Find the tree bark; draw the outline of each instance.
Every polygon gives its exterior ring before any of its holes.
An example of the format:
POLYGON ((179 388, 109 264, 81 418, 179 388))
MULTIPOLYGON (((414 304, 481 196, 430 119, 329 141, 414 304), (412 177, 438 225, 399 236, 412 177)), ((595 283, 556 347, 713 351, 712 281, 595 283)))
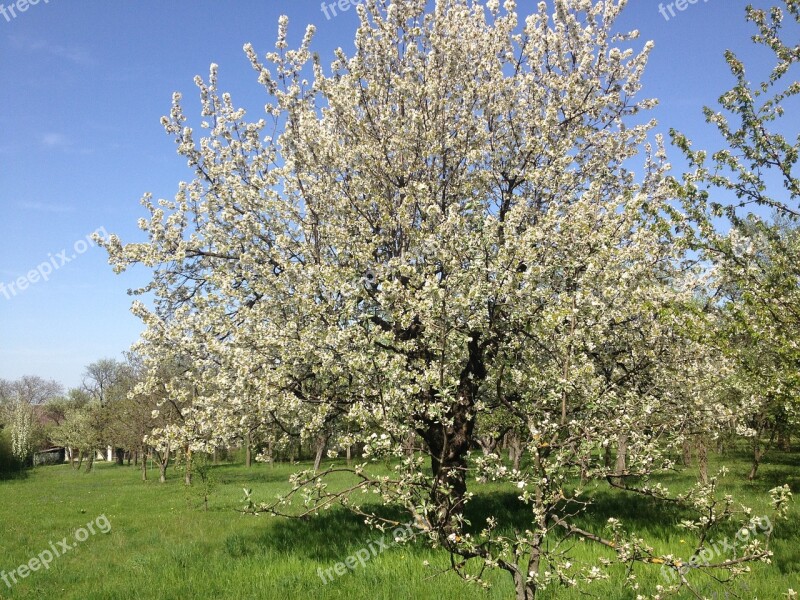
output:
POLYGON ((316 438, 316 451, 314 465, 314 471, 319 471, 321 463, 323 457, 330 437, 328 433, 319 433, 316 438))
POLYGON ((776 436, 776 429, 773 427, 768 443, 762 446, 761 439, 761 435, 764 429, 759 429, 757 434, 753 439, 753 460, 750 471, 748 475, 748 480, 753 481, 756 477, 758 469, 762 460, 774 441, 776 436))
POLYGON ((786 429, 782 427, 778 434, 778 439, 777 443, 781 451, 786 452, 791 452, 791 433, 786 429))
POLYGON ((166 471, 169 463, 170 457, 170 448, 171 447, 167 446, 164 452, 157 451, 157 455, 159 460, 159 466, 160 476, 159 480, 161 484, 166 482, 166 471))
POLYGON ((699 479, 702 484, 707 485, 709 480, 708 473, 708 452, 704 440, 698 439, 696 448, 697 454, 699 473, 699 479))
POLYGON ((516 595, 515 596, 516 600, 535 600, 536 590, 533 584, 528 583, 526 574, 522 569, 518 569, 513 572, 514 583, 516 595))
POLYGON ((471 383, 469 388, 461 388, 460 401, 451 407, 448 416, 449 425, 445 425, 440 422, 429 421, 426 429, 417 430, 426 443, 430 454, 433 477, 433 484, 431 490, 431 499, 437 511, 435 526, 444 532, 452 531, 453 519, 463 513, 463 502, 467 489, 466 479, 467 467, 466 456, 474 440, 473 435, 475 420, 474 411, 470 410, 474 403, 474 393, 478 388, 471 383))
POLYGON ((753 481, 756 477, 757 473, 760 463, 761 456, 758 450, 754 450, 754 455, 750 471, 747 477, 749 481, 753 481))
POLYGON ((246 454, 245 457, 245 466, 250 469, 252 465, 252 444, 251 433, 252 432, 248 431, 245 437, 246 454))
POLYGON ((484 456, 495 454, 499 445, 501 440, 503 439, 507 432, 503 431, 498 434, 486 434, 477 438, 478 443, 480 446, 484 456))
POLYGON ((185 450, 185 457, 186 461, 185 468, 185 475, 184 482, 186 486, 191 486, 192 482, 192 453, 190 448, 186 447, 185 450))
POLYGON ((463 510, 463 499, 467 491, 466 478, 466 453, 469 448, 466 435, 474 424, 473 418, 461 416, 452 426, 433 425, 421 435, 426 442, 430 451, 432 471, 434 479, 431 491, 431 500, 437 508, 437 526, 445 530, 450 530, 452 518, 461 514, 463 510))
MULTIPOLYGON (((406 441, 406 455, 410 458, 414 458, 415 448, 416 435, 413 431, 408 434, 406 441)), ((349 447, 348 450, 349 453, 349 447)))
POLYGON ((614 471, 615 476, 614 481, 618 484, 623 484, 623 477, 626 473, 627 469, 628 435, 627 433, 619 433, 618 438, 617 453, 614 471))
POLYGON ((519 435, 516 431, 510 431, 507 437, 507 443, 509 450, 509 458, 512 463, 512 469, 519 471, 521 466, 521 461, 524 453, 524 449, 522 441, 519 435))
POLYGON ((692 452, 692 443, 690 439, 686 439, 683 443, 682 448, 682 461, 683 465, 687 467, 691 466, 692 452))

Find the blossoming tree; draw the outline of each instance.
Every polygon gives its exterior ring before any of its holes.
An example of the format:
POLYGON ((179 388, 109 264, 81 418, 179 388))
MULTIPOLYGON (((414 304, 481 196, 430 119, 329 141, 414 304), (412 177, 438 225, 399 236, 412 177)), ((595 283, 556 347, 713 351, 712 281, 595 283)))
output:
POLYGON ((753 452, 753 464, 748 478, 755 479, 761 458, 776 438, 788 439, 798 426, 798 347, 800 294, 798 260, 800 249, 797 222, 800 217, 800 179, 796 168, 800 153, 800 131, 788 116, 800 93, 800 83, 796 79, 800 57, 800 45, 794 44, 784 22, 788 15, 791 25, 800 25, 800 1, 786 0, 768 10, 748 6, 745 15, 756 31, 752 39, 773 61, 771 70, 757 83, 752 83, 753 73, 732 50, 724 56, 736 85, 721 95, 718 108, 705 107, 704 114, 725 144, 713 153, 692 149, 689 139, 674 131, 674 141, 684 151, 693 169, 684 176, 683 196, 688 200, 697 235, 696 248, 712 267, 710 283, 723 315, 720 339, 736 368, 736 383, 753 452), (715 227, 714 220, 725 217, 726 227, 715 227))
MULTIPOLYGON (((177 358, 191 361, 193 381, 170 389, 186 420, 177 432, 199 448, 239 435, 255 421, 307 436, 338 435, 342 444, 363 443, 366 458, 394 458, 392 476, 376 474, 368 463, 298 473, 288 496, 303 497, 307 514, 341 503, 381 528, 395 521, 360 501, 364 490, 412 515, 422 538, 452 554, 454 571, 476 582, 485 568, 500 568, 513 576, 518 599, 528 599, 550 584, 576 585, 607 577, 603 565, 572 565, 565 544, 576 537, 596 543, 625 563, 662 564, 680 574, 669 588, 691 585, 678 559, 664 557, 613 519, 607 531, 587 531, 575 522, 591 501, 585 486, 600 479, 622 490, 697 510, 685 523, 698 530, 698 554, 710 529, 734 516, 733 502, 714 500, 715 479, 677 498, 647 480, 652 473, 672 466, 672 453, 698 426, 713 429, 727 414, 713 405, 715 380, 726 375, 725 361, 703 336, 703 311, 694 310, 694 277, 681 266, 684 243, 674 230, 685 218, 671 206, 661 142, 647 143, 651 124, 639 118, 654 102, 637 98, 650 44, 635 52, 636 34, 612 34, 623 0, 556 0, 520 21, 513 1, 438 0, 430 11, 425 0, 364 0, 352 55, 338 49, 329 70, 311 52, 312 26, 296 51, 287 46, 287 19, 281 18, 276 50, 262 59, 249 44, 244 48, 267 94, 266 117, 252 122, 218 86, 216 65, 207 80, 196 79, 203 105, 200 140, 189 125, 178 94, 164 123, 196 174, 172 200, 142 200, 151 217, 139 222, 149 241, 124 245, 115 235, 104 243, 117 271, 138 263, 153 268, 154 308, 134 304, 147 326, 141 349, 153 364, 177 358), (516 532, 493 516, 475 527, 463 517, 473 478, 503 480, 530 509, 530 522, 516 532), (509 470, 495 452, 477 453, 478 423, 500 408, 521 440, 527 460, 509 470), (345 471, 353 480, 345 489, 327 487, 327 474, 345 471), (408 439, 421 442, 409 453, 408 439)), ((755 541, 740 560, 704 566, 731 570, 769 553, 755 541)), ((262 505, 250 500, 252 510, 288 511, 289 504, 262 505)))

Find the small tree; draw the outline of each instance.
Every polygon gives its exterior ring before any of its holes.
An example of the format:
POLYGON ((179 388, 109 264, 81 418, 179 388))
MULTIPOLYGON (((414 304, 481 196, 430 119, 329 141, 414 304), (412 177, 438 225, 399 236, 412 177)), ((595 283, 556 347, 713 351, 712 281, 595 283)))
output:
POLYGON ((187 501, 190 505, 197 501, 199 501, 205 511, 207 511, 209 498, 216 488, 217 481, 213 471, 213 466, 209 460, 208 455, 204 453, 197 453, 193 455, 192 464, 192 468, 193 476, 191 484, 187 487, 187 501))

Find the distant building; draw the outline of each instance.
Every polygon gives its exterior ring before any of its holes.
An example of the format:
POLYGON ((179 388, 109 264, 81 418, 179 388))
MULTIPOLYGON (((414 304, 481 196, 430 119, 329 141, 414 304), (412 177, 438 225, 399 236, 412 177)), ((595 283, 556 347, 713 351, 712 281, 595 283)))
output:
POLYGON ((54 447, 34 452, 33 462, 34 466, 58 464, 65 462, 66 448, 62 447, 54 447))

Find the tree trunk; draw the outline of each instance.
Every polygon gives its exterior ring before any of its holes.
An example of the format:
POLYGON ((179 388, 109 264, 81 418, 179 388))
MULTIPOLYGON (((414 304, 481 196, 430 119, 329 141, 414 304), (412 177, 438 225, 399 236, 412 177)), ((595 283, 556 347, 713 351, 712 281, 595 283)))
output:
POLYGON ((170 448, 171 447, 167 446, 164 452, 157 452, 159 463, 160 476, 159 480, 161 484, 166 482, 166 470, 167 470, 170 458, 170 448))
POLYGON ((753 481, 756 477, 757 473, 760 463, 760 459, 761 457, 758 451, 754 451, 754 457, 752 462, 750 471, 747 477, 749 481, 753 481))
POLYGON ((698 438, 697 445, 697 454, 699 473, 699 480, 703 485, 707 485, 709 480, 708 473, 708 452, 704 440, 698 438))
POLYGON ((245 458, 245 466, 250 469, 252 465, 252 446, 251 433, 252 432, 248 431, 245 438, 246 453, 245 458))
POLYGON ((762 446, 761 439, 761 434, 763 433, 763 429, 759 429, 756 436, 753 439, 753 460, 750 472, 748 475, 748 480, 752 481, 756 478, 757 472, 761 462, 774 441, 777 433, 775 428, 773 428, 768 443, 762 446))
POLYGON ((524 453, 524 449, 522 441, 519 435, 515 432, 513 432, 510 441, 510 447, 513 451, 512 464, 512 469, 519 471, 521 466, 521 461, 524 453))
POLYGON ((122 448, 115 448, 115 452, 116 464, 119 466, 124 466, 124 449, 122 448))
POLYGON ((466 456, 468 449, 468 444, 464 443, 462 434, 448 435, 442 431, 443 427, 439 425, 430 429, 425 437, 431 453, 432 469, 434 480, 431 492, 431 499, 437 511, 436 518, 438 527, 446 531, 450 530, 453 517, 459 516, 463 511, 463 499, 467 491, 466 478, 467 463, 466 456), (436 428, 440 431, 431 431, 436 428))
POLYGON ((782 427, 778 434, 778 439, 777 443, 781 451, 786 452, 791 452, 791 432, 786 429, 782 427))
POLYGON ((516 595, 515 596, 515 600, 535 600, 536 590, 533 584, 527 582, 526 574, 521 569, 517 569, 513 574, 516 595))
POLYGON ((501 438, 503 436, 498 436, 490 434, 486 434, 477 438, 479 444, 484 455, 485 456, 495 454, 501 438))
POLYGON ((142 481, 147 481, 148 477, 147 476, 147 453, 145 448, 142 448, 141 453, 141 465, 142 481))
POLYGON ((624 480, 623 477, 626 473, 627 469, 628 435, 627 433, 620 433, 618 436, 618 440, 617 453, 614 471, 614 481, 618 484, 622 484, 624 480))
POLYGON ((413 431, 408 434, 406 441, 406 449, 405 447, 407 457, 413 459, 415 452, 416 435, 413 431))
POLYGON ((474 331, 470 345, 470 361, 462 373, 458 394, 459 401, 450 407, 446 415, 448 424, 444 425, 441 421, 432 421, 426 417, 421 420, 427 421, 427 428, 417 431, 426 443, 431 457, 431 463, 434 480, 431 490, 431 499, 436 511, 434 526, 444 533, 454 531, 455 519, 463 513, 463 501, 467 491, 467 462, 466 457, 474 440, 475 414, 473 408, 478 389, 478 382, 486 376, 480 357, 475 354, 479 334, 474 331))
POLYGON ((92 471, 95 458, 95 454, 94 452, 88 452, 86 471, 88 473, 92 471))
POLYGON ((314 472, 319 471, 321 463, 323 457, 330 437, 328 433, 320 433, 316 438, 316 452, 314 464, 314 472))
POLYGON ((347 467, 351 466, 352 460, 352 447, 349 443, 346 448, 346 457, 347 467))
POLYGON ((185 450, 185 457, 186 461, 185 468, 185 477, 184 481, 186 486, 191 486, 192 482, 192 453, 190 448, 186 447, 185 450))
POLYGON ((691 466, 692 452, 692 444, 691 439, 687 438, 682 445, 682 461, 683 465, 687 467, 691 466))

